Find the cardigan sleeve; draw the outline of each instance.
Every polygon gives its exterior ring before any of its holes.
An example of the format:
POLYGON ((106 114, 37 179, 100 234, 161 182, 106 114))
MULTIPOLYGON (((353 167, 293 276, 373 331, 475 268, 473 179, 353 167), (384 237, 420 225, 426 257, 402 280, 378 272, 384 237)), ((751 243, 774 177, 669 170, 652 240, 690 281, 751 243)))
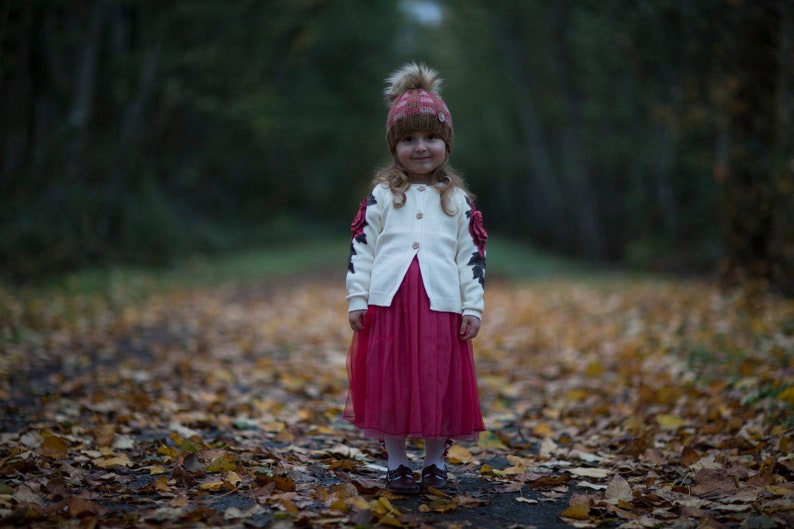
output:
POLYGON ((486 272, 486 248, 487 234, 483 226, 482 213, 475 208, 469 197, 465 197, 465 203, 458 205, 458 246, 456 256, 456 260, 461 288, 462 308, 462 315, 472 315, 482 319, 482 313, 484 309, 484 287, 486 272))
POLYGON ((375 249, 378 237, 382 229, 381 206, 375 196, 376 188, 361 202, 356 216, 351 225, 351 240, 347 274, 346 279, 348 311, 368 309, 368 299, 371 273, 375 255, 375 249))

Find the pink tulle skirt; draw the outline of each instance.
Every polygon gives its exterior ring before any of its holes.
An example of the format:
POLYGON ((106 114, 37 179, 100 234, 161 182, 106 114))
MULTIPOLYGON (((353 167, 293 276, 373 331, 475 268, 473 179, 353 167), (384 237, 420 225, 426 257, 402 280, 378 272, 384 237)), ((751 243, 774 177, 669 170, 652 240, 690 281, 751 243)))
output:
POLYGON ((349 389, 344 418, 362 430, 365 436, 379 438, 386 436, 406 436, 420 438, 474 439, 485 429, 481 413, 471 341, 458 339, 462 316, 456 313, 431 311, 427 294, 424 288, 418 263, 415 257, 390 307, 370 306, 366 316, 366 329, 354 334, 347 362, 349 389))

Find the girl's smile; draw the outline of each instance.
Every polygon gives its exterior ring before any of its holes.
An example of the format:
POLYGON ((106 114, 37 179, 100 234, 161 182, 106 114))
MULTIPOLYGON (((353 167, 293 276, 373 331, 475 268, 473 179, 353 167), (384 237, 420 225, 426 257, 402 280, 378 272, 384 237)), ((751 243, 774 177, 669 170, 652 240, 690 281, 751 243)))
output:
POLYGON ((395 153, 399 162, 406 170, 412 181, 427 183, 430 174, 444 162, 447 156, 446 145, 443 139, 431 133, 422 131, 416 131, 402 137, 398 142, 395 149, 395 153))

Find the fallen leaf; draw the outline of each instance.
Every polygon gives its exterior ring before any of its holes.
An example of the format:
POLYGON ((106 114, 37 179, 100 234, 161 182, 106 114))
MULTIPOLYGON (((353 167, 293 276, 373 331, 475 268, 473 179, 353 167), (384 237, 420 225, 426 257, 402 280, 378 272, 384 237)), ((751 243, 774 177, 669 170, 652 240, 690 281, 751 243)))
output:
POLYGON ((566 469, 565 471, 573 475, 578 477, 599 478, 606 478, 613 472, 607 469, 591 467, 575 467, 566 469))
POLYGON ((684 425, 684 420, 676 415, 664 414, 660 414, 656 416, 656 420, 660 427, 664 430, 670 430, 674 431, 684 425))
POLYGON ((619 475, 615 475, 610 481, 604 493, 604 500, 608 503, 615 505, 617 505, 620 501, 630 503, 633 499, 631 486, 629 484, 624 478, 619 475))
POLYGON ((467 464, 473 460, 473 456, 470 451, 463 447, 459 445, 454 445, 449 448, 448 453, 448 459, 450 463, 455 464, 467 464))
POLYGON ((765 488, 767 491, 776 496, 794 496, 794 483, 789 483, 784 485, 767 485, 765 488))
POLYGON ((784 402, 790 406, 794 406, 794 386, 790 386, 784 390, 779 393, 778 399, 784 402))
POLYGON ((213 473, 232 471, 237 468, 237 461, 234 455, 228 452, 224 452, 211 461, 206 467, 206 471, 213 473))
POLYGON ((100 468, 112 468, 121 466, 126 467, 132 467, 133 463, 126 454, 118 455, 104 459, 98 459, 93 461, 94 465, 100 468))
POLYGON ((36 452, 45 457, 58 460, 66 457, 69 444, 67 440, 61 437, 53 435, 45 435, 40 445, 36 448, 36 452))
POLYGON ((516 498, 515 498, 517 502, 531 504, 537 504, 539 500, 527 498, 520 496, 516 498))
POLYGON ((25 504, 44 505, 45 502, 43 497, 29 486, 25 484, 21 484, 12 495, 12 498, 19 504, 25 504))
POLYGON ((106 514, 108 511, 100 505, 90 500, 77 496, 72 496, 69 500, 69 512, 72 517, 78 518, 87 514, 100 516, 106 514))
POLYGON ((589 505, 585 504, 577 504, 567 508, 560 513, 560 517, 566 518, 570 518, 576 520, 587 520, 591 519, 589 514, 590 510, 589 505))

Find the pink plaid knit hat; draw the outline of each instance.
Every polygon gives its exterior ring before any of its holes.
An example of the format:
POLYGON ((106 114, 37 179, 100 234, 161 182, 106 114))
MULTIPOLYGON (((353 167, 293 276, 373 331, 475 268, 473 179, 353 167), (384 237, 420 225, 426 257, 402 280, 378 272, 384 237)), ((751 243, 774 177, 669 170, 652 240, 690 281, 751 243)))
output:
POLYGON ((452 151, 454 136, 452 118, 447 106, 439 94, 442 83, 439 73, 423 64, 409 63, 402 67, 386 79, 385 99, 389 110, 386 123, 387 141, 391 152, 393 153, 397 143, 402 137, 411 132, 422 131, 431 132, 445 141, 448 153, 452 151))

